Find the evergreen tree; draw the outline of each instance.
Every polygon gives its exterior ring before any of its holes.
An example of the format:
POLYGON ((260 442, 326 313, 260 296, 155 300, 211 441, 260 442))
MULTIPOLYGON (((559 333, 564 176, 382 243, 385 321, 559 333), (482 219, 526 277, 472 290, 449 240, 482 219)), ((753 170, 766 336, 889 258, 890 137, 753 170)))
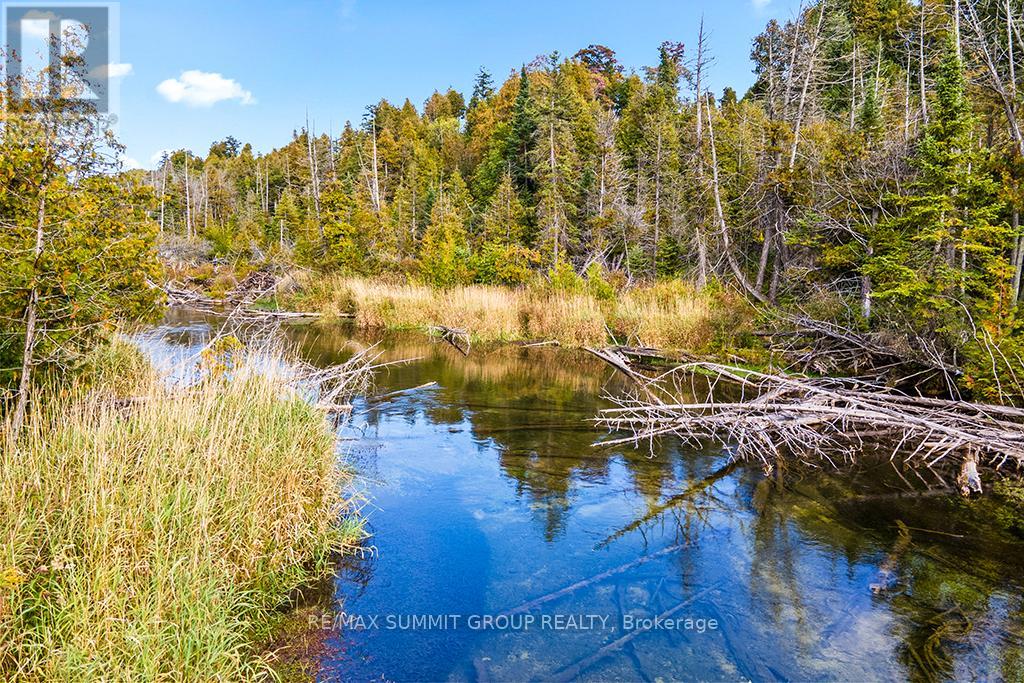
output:
POLYGON ((913 158, 919 174, 909 194, 898 199, 898 214, 888 221, 883 221, 871 237, 873 256, 866 269, 875 282, 875 298, 896 305, 915 324, 953 337, 972 324, 962 318, 965 310, 978 319, 990 318, 1004 307, 1010 270, 1005 254, 1011 237, 1009 229, 1000 221, 996 182, 986 170, 985 152, 974 139, 975 120, 967 95, 963 66, 951 45, 939 67, 935 85, 936 97, 930 122, 913 158))
POLYGON ((482 103, 490 99, 494 92, 492 75, 482 66, 481 66, 475 79, 474 88, 468 106, 470 110, 474 109, 482 103))
POLYGON ((504 142, 503 159, 519 191, 531 194, 534 190, 532 151, 535 147, 537 132, 535 105, 530 92, 530 80, 524 66, 520 71, 519 88, 512 110, 508 132, 504 142))
POLYGON ((469 262, 470 254, 464 214, 459 205, 463 194, 468 196, 463 183, 461 188, 443 188, 432 208, 430 221, 423 236, 420 252, 420 274, 424 281, 436 287, 450 287, 467 282, 470 276, 469 262))

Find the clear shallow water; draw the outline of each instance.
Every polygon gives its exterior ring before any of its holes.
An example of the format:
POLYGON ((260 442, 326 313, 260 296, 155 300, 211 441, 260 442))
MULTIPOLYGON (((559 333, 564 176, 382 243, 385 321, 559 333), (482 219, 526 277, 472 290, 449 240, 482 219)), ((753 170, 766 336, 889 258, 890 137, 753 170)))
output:
MULTIPOLYGON (((861 465, 838 474, 793 469, 767 477, 755 466, 731 466, 723 448, 683 449, 664 442, 655 451, 591 447, 603 434, 587 422, 604 403, 600 395, 620 388, 613 372, 584 354, 549 348, 475 348, 469 358, 420 336, 357 334, 348 329, 290 326, 285 334, 301 355, 316 363, 336 362, 375 342, 386 360, 421 358, 379 374, 375 391, 380 394, 437 382, 382 402, 357 400, 353 423, 342 430, 344 459, 358 471, 367 497, 372 554, 344 563, 319 620, 309 620, 321 643, 316 655, 320 680, 792 680, 1023 680, 1021 575, 1024 544, 994 524, 989 504, 936 497, 898 498, 909 486, 888 462, 861 465), (674 622, 644 622, 667 614, 674 622)), ((148 336, 148 352, 159 355, 199 343, 217 321, 178 314, 148 336)))

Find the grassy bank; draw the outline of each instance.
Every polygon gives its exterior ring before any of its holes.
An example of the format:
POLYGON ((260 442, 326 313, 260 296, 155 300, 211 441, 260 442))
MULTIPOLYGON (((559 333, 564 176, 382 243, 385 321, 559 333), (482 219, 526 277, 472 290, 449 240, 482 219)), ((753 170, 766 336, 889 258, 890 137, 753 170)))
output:
POLYGON ((52 390, 19 442, 3 446, 0 480, 0 679, 143 680, 170 679, 235 680, 268 674, 272 656, 253 644, 266 639, 291 591, 330 571, 330 557, 360 534, 358 523, 348 522, 342 493, 347 475, 338 469, 334 435, 320 412, 279 383, 253 372, 238 371, 232 380, 212 378, 187 389, 170 389, 129 349, 106 350, 85 382, 59 392, 52 390))
POLYGON ((676 280, 616 291, 605 285, 599 288, 584 280, 569 288, 555 288, 546 284, 514 289, 479 285, 440 289, 399 280, 371 280, 353 277, 308 275, 298 278, 295 290, 273 302, 282 307, 321 312, 327 317, 353 314, 358 325, 371 328, 427 328, 436 324, 468 330, 476 341, 555 340, 565 346, 576 347, 614 342, 704 353, 750 346, 754 312, 740 296, 724 290, 698 289, 685 282, 676 280))

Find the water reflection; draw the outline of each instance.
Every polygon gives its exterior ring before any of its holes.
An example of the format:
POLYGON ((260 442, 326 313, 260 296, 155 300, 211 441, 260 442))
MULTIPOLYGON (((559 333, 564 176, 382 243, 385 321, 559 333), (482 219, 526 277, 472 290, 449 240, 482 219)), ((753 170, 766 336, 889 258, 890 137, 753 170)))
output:
MULTIPOLYGON (((325 628, 329 646, 319 663, 323 680, 546 680, 555 678, 665 680, 962 679, 1022 680, 1021 542, 993 524, 992 501, 968 502, 936 496, 906 496, 908 474, 886 461, 859 463, 840 474, 780 468, 768 479, 756 468, 735 465, 721 448, 683 449, 668 442, 648 450, 594 448, 598 434, 588 421, 602 405, 601 392, 621 390, 618 377, 587 355, 548 348, 475 348, 470 358, 414 335, 373 336, 335 328, 285 327, 282 334, 313 363, 336 362, 375 343, 384 360, 420 359, 382 371, 376 389, 380 394, 434 383, 384 400, 357 403, 355 423, 345 432, 345 456, 359 471, 372 501, 368 511, 376 554, 345 566, 336 581, 334 610, 378 620, 377 628, 325 628), (606 621, 596 627, 469 628, 466 617, 503 614, 518 607, 537 617, 595 616, 606 621), (386 617, 461 615, 462 627, 387 628, 386 617), (685 621, 677 628, 626 629, 627 621, 667 614, 685 621)), ((176 321, 174 343, 185 344, 199 327, 190 319, 176 321)))

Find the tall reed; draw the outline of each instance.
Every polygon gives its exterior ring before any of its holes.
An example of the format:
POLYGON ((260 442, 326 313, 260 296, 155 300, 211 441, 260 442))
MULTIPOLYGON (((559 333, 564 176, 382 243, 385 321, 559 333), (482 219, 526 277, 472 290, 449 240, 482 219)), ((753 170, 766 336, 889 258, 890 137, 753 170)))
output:
POLYGON ((354 510, 343 494, 348 475, 339 468, 334 432, 318 409, 265 370, 251 371, 249 360, 240 354, 230 375, 216 372, 191 387, 170 387, 123 347, 101 364, 108 370, 89 373, 92 382, 44 392, 47 399, 17 443, 6 442, 0 461, 0 678, 58 680, 251 679, 269 675, 271 657, 253 645, 266 636, 289 593, 329 571, 331 556, 355 540, 359 525, 343 521, 354 510), (133 374, 130 381, 109 366, 112 361, 133 374))

